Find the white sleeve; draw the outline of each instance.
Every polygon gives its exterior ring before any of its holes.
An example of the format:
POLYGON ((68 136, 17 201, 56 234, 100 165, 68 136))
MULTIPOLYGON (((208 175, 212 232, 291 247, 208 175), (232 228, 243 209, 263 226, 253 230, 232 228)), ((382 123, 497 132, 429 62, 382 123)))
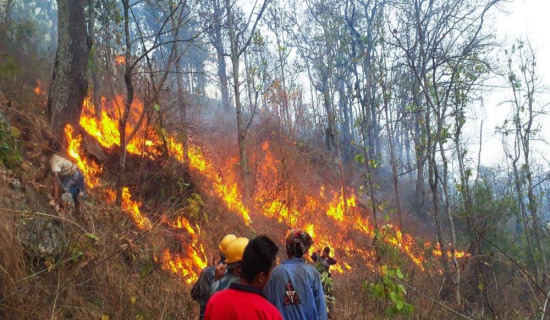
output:
POLYGON ((56 161, 56 159, 52 157, 50 160, 51 171, 54 172, 60 173, 61 171, 61 166, 60 161, 56 161))

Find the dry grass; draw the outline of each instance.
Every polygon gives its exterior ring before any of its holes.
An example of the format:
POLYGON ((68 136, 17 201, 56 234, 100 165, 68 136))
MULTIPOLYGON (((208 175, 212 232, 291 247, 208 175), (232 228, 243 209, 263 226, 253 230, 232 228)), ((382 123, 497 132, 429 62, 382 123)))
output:
MULTIPOLYGON (((0 242, 3 248, 0 252, 0 297, 1 301, 0 306, 5 305, 15 305, 19 302, 17 296, 12 295, 12 292, 18 287, 17 280, 20 279, 27 274, 27 269, 25 265, 25 261, 23 248, 15 232, 16 229, 15 224, 11 216, 0 213, 0 242)), ((0 311, 0 317, 2 314, 0 311)))

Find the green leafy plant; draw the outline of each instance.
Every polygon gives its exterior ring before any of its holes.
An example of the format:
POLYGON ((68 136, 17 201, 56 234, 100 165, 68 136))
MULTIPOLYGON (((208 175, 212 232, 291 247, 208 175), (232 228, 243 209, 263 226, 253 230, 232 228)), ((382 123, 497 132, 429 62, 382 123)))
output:
POLYGON ((390 269, 386 266, 382 266, 380 273, 380 280, 376 283, 365 283, 364 290, 368 290, 370 297, 374 300, 385 302, 387 305, 385 312, 388 317, 393 317, 401 315, 403 316, 407 316, 412 314, 414 310, 413 306, 405 301, 407 291, 404 285, 398 282, 404 278, 402 271, 398 267, 390 269))
POLYGON ((14 127, 10 127, 4 122, 0 121, 0 164, 10 169, 15 168, 19 166, 22 160, 18 145, 18 138, 20 134, 18 130, 14 127))
POLYGON ((334 295, 332 294, 333 290, 333 285, 332 280, 329 273, 326 271, 320 260, 318 260, 315 265, 317 270, 319 273, 321 277, 321 281, 323 289, 325 295, 325 299, 327 307, 330 311, 330 307, 334 305, 336 301, 334 295))

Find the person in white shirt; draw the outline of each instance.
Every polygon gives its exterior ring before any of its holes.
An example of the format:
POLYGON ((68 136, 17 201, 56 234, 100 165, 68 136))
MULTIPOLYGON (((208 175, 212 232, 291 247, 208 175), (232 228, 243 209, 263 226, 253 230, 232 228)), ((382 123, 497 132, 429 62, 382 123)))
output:
POLYGON ((59 214, 60 210, 59 198, 60 198, 59 186, 61 186, 65 192, 71 193, 77 213, 80 214, 80 201, 79 197, 83 197, 85 192, 84 176, 77 166, 66 158, 64 154, 60 143, 51 139, 49 148, 53 153, 50 159, 50 167, 52 174, 52 193, 53 199, 49 202, 59 214))

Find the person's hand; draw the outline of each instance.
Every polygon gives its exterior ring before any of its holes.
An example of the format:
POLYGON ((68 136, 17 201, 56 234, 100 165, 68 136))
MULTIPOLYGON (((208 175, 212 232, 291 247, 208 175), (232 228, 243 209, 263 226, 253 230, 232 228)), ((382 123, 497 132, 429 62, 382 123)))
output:
POLYGON ((214 280, 218 280, 222 278, 225 275, 226 271, 226 264, 222 263, 221 263, 215 267, 215 271, 214 280))
POLYGON ((56 199, 52 199, 49 203, 49 205, 53 207, 56 212, 56 213, 60 213, 61 207, 60 209, 60 205, 54 200, 56 199))

